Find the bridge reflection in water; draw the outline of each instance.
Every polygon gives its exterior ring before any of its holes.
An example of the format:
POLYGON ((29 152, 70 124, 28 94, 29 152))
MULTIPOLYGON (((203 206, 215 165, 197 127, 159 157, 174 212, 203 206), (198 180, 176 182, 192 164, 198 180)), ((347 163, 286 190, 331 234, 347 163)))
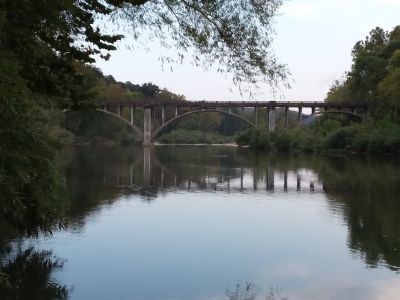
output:
POLYGON ((395 159, 385 160, 357 157, 328 157, 308 155, 270 155, 263 153, 255 153, 247 149, 239 149, 231 147, 160 147, 150 148, 101 148, 85 147, 75 149, 67 163, 65 180, 71 201, 69 214, 73 220, 84 220, 86 216, 103 204, 108 205, 125 198, 130 200, 151 201, 173 193, 202 192, 206 198, 208 193, 235 194, 265 194, 265 200, 300 199, 297 194, 316 195, 310 198, 323 200, 332 214, 342 219, 348 230, 348 246, 353 253, 359 253, 369 267, 383 265, 393 270, 400 271, 400 256, 397 249, 400 249, 400 161, 395 159))
MULTIPOLYGON (((319 180, 318 175, 314 172, 305 168, 301 168, 297 170, 277 169, 273 161, 267 161, 261 166, 241 166, 226 168, 214 164, 193 166, 192 170, 189 169, 184 172, 169 162, 160 161, 154 148, 144 147, 142 157, 136 157, 135 161, 127 165, 118 166, 116 176, 114 180, 110 177, 110 174, 104 174, 104 184, 111 185, 119 189, 146 190, 150 191, 160 189, 167 191, 170 190, 201 191, 235 193, 244 193, 252 191, 287 192, 291 191, 304 192, 323 192, 324 188, 323 183, 319 180), (200 168, 195 171, 194 168, 200 168)), ((214 155, 214 159, 222 161, 230 157, 214 155)))

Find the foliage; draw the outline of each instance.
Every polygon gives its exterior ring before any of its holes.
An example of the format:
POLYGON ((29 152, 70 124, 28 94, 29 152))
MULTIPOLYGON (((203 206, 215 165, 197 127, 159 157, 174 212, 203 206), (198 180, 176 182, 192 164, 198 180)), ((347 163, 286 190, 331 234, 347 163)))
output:
POLYGON ((0 58, 0 87, 2 94, 0 109, 0 191, 0 197, 1 203, 0 216, 24 232, 35 233, 40 229, 45 230, 51 230, 54 221, 60 213, 61 207, 60 187, 57 178, 55 155, 54 151, 56 144, 50 139, 47 123, 50 123, 48 118, 38 106, 23 81, 17 74, 18 65, 15 61, 15 56, 6 51, 2 51, 0 58))
POLYGON ((130 81, 124 82, 117 81, 112 75, 104 75, 101 70, 91 65, 76 64, 76 67, 82 77, 81 89, 85 91, 90 97, 90 102, 86 106, 90 106, 90 104, 97 104, 105 101, 113 103, 130 102, 143 102, 150 101, 155 103, 183 101, 186 97, 171 92, 167 89, 163 89, 152 83, 145 83, 141 85, 131 83, 130 81))
POLYGON ((39 300, 68 299, 68 290, 66 286, 62 286, 55 282, 50 278, 52 272, 63 268, 63 262, 53 258, 51 251, 36 251, 32 248, 29 248, 24 251, 19 250, 14 259, 9 260, 4 263, 0 263, 0 296, 4 299, 35 299, 39 300), (3 285, 1 281, 3 276, 3 285))
POLYGON ((390 121, 383 121, 376 123, 369 121, 365 121, 359 124, 352 124, 345 126, 341 125, 338 121, 330 119, 326 119, 310 126, 301 126, 289 129, 280 129, 270 134, 266 130, 252 129, 237 136, 235 141, 240 145, 248 145, 253 148, 283 152, 294 152, 298 151, 311 152, 342 151, 377 154, 391 154, 400 153, 400 126, 390 121))
POLYGON ((206 132, 216 132, 221 124, 223 117, 218 113, 201 113, 197 114, 193 114, 185 118, 181 121, 176 124, 176 129, 189 130, 200 130, 206 132))
POLYGON ((0 11, 3 16, 1 30, 1 47, 12 52, 19 63, 18 75, 24 79, 30 91, 41 96, 37 98, 41 105, 50 106, 61 106, 80 105, 83 96, 87 97, 91 95, 83 95, 81 87, 82 79, 74 64, 78 61, 82 63, 94 62, 93 55, 99 55, 104 58, 109 58, 109 51, 116 49, 113 44, 123 37, 119 35, 110 35, 101 33, 95 24, 96 16, 110 13, 113 5, 121 1, 75 0, 48 1, 44 0, 32 1, 16 0, 0 0, 0 11))
POLYGON ((359 102, 373 105, 375 117, 380 117, 392 113, 393 105, 400 105, 400 26, 396 26, 391 32, 387 32, 378 27, 372 30, 364 41, 358 41, 355 45, 352 52, 353 62, 351 69, 346 75, 343 81, 336 81, 331 88, 327 96, 327 101, 336 102, 359 102))
POLYGON ((340 151, 363 152, 378 154, 391 153, 400 153, 400 126, 396 122, 396 105, 400 105, 400 26, 396 26, 390 33, 378 27, 371 31, 369 36, 363 41, 356 42, 352 52, 353 60, 351 71, 347 73, 343 81, 336 81, 328 92, 327 101, 336 103, 345 102, 368 104, 371 108, 372 117, 360 124, 354 124, 330 118, 320 118, 316 123, 309 126, 297 126, 289 130, 281 129, 274 133, 269 133, 263 130, 250 130, 237 136, 236 141, 239 145, 249 145, 254 148, 284 152, 291 151, 340 151))
POLYGON ((132 129, 122 122, 103 113, 95 111, 72 111, 65 114, 65 127, 76 136, 76 141, 80 144, 109 144, 116 143, 126 145, 138 143, 140 141, 134 133, 132 129))
MULTIPOLYGON (((254 284, 247 282, 243 285, 239 283, 237 284, 236 285, 235 290, 232 291, 228 289, 225 294, 229 299, 230 300, 254 300, 258 299, 256 288, 254 284)), ((281 295, 281 290, 278 288, 271 287, 268 293, 264 299, 269 300, 289 300, 289 297, 285 297, 281 295)))
POLYGON ((234 139, 231 137, 224 136, 214 133, 206 133, 202 131, 198 130, 175 130, 168 133, 160 136, 157 140, 161 143, 168 144, 218 144, 231 143, 234 139))
POLYGON ((178 52, 178 58, 163 57, 167 62, 176 61, 182 61, 187 53, 192 53, 195 64, 210 67, 217 65, 220 72, 233 73, 235 83, 249 82, 247 83, 266 82, 274 86, 288 75, 285 67, 277 62, 276 58, 271 53, 271 45, 272 19, 283 0, 254 1, 250 0, 243 0, 239 3, 229 0, 196 1, 192 0, 177 1, 173 0, 153 1, 139 1, 143 5, 125 5, 113 15, 114 20, 120 20, 127 21, 127 28, 135 38, 139 38, 144 30, 149 33, 145 36, 151 39, 158 39, 163 46, 176 48, 178 52))
POLYGON ((266 130, 254 129, 250 129, 243 132, 237 134, 235 138, 236 143, 241 146, 249 145, 253 148, 263 150, 269 150, 271 147, 270 142, 271 144, 270 136, 266 130))
MULTIPOLYGON (((82 100, 82 94, 76 91, 75 87, 81 85, 83 78, 76 69, 75 62, 92 63, 96 54, 107 60, 111 51, 116 49, 115 43, 124 37, 120 34, 109 34, 110 29, 106 30, 103 22, 111 19, 120 27, 124 27, 136 39, 143 35, 159 39, 164 46, 175 46, 180 53, 178 59, 180 61, 191 48, 195 63, 210 67, 218 63, 218 71, 233 73, 235 82, 267 82, 274 85, 286 77, 287 71, 271 53, 271 23, 273 17, 283 0, 252 1, 248 0, 241 1, 241 5, 237 5, 231 0, 218 1, 168 0, 163 1, 137 0, 73 0, 47 1, 1 0, 0 5, 3 27, 1 35, 2 48, 10 49, 21 63, 20 75, 27 80, 30 89, 37 93, 55 97, 59 106, 69 106, 71 99, 74 105, 79 106, 82 100)), ((144 94, 155 93, 150 84, 144 94)), ((54 102, 46 102, 42 104, 54 105, 54 102)))

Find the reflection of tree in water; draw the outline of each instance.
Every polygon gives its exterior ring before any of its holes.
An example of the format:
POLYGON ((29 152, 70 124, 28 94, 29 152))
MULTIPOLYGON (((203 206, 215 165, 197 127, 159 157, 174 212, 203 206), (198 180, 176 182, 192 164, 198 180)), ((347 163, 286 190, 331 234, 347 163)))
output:
MULTIPOLYGON (((168 192, 159 185, 161 181, 160 165, 165 166, 163 177, 164 187, 174 183, 175 177, 183 182, 189 178, 193 184, 194 190, 204 184, 204 178, 223 181, 237 177, 237 170, 245 169, 255 177, 255 182, 265 180, 268 168, 272 168, 278 174, 293 172, 304 169, 314 171, 323 185, 332 212, 342 215, 349 229, 348 244, 350 250, 364 258, 367 264, 373 267, 384 264, 393 270, 400 270, 400 173, 399 162, 338 157, 332 158, 317 156, 289 156, 269 155, 236 148, 200 147, 181 148, 177 147, 155 148, 155 154, 158 162, 153 164, 153 184, 145 189, 140 187, 143 182, 143 149, 121 148, 82 149, 75 152, 66 169, 65 183, 68 190, 69 201, 66 206, 66 217, 72 220, 72 226, 80 227, 84 226, 86 216, 103 205, 112 203, 122 195, 135 194, 141 195, 138 199, 154 198, 161 193, 168 192), (133 175, 134 183, 141 189, 124 188, 121 183, 128 182, 133 175), (130 168, 134 171, 131 175, 130 168)), ((62 262, 53 258, 49 252, 36 252, 32 249, 20 252, 12 261, 0 260, 1 272, 8 275, 9 288, 0 287, 0 298, 19 299, 9 295, 22 295, 18 298, 39 299, 55 299, 65 297, 69 291, 51 280, 51 273, 62 268, 62 262)), ((231 300, 253 299, 253 290, 248 291, 246 286, 239 286, 240 290, 233 290, 225 295, 231 300)), ((1 247, 9 239, 8 235, 21 236, 0 224, 0 253, 6 253, 1 247)), ((269 299, 284 299, 274 290, 269 299)), ((275 192, 284 191, 282 186, 276 186, 275 192)), ((25 232, 33 232, 26 227, 25 232)))
POLYGON ((68 169, 66 181, 71 198, 69 215, 75 217, 80 214, 83 223, 85 214, 98 208, 101 203, 113 202, 120 194, 140 194, 143 199, 155 198, 161 193, 168 192, 161 188, 176 185, 186 186, 190 182, 193 190, 200 189, 205 183, 205 179, 220 183, 238 177, 238 170, 244 169, 255 177, 255 181, 266 181, 267 169, 271 168, 278 174, 297 171, 303 169, 310 170, 318 175, 319 182, 323 184, 332 211, 343 215, 349 229, 349 248, 363 257, 369 266, 376 266, 380 264, 386 264, 394 269, 400 268, 400 180, 399 163, 392 160, 387 162, 374 159, 351 157, 329 157, 297 155, 268 155, 243 149, 220 147, 156 147, 154 151, 157 162, 152 164, 152 185, 144 189, 122 189, 119 181, 129 182, 129 166, 134 165, 134 182, 139 188, 143 181, 143 149, 110 149, 96 150, 92 148, 77 152, 68 169), (161 176, 161 164, 164 168, 164 172, 161 176), (163 186, 159 185, 163 175, 163 186))
MULTIPOLYGON (((229 300, 256 300, 257 298, 257 293, 255 285, 251 283, 247 282, 243 285, 239 283, 236 286, 234 290, 227 290, 225 295, 227 296, 229 300)), ((281 291, 280 289, 276 287, 277 288, 271 288, 264 299, 267 300, 289 300, 289 298, 281 295, 281 291)))
POLYGON ((68 295, 68 290, 66 286, 63 286, 52 280, 51 275, 54 271, 62 269, 64 262, 53 257, 51 251, 35 251, 32 247, 23 251, 19 251, 15 257, 11 259, 2 258, 0 261, 0 285, 0 299, 36 299, 40 300, 67 299, 68 295))
POLYGON ((400 270, 400 171, 398 162, 393 161, 389 162, 362 160, 337 160, 325 161, 323 168, 316 170, 323 181, 332 208, 341 212, 348 226, 349 232, 348 245, 352 251, 361 255, 369 266, 374 267, 383 264, 394 270, 400 270))

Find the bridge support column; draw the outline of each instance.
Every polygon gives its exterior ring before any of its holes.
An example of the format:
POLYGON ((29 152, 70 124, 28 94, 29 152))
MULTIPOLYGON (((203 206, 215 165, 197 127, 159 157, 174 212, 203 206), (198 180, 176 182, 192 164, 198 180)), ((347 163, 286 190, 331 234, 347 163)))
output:
POLYGON ((274 132, 276 129, 276 107, 271 107, 269 108, 268 117, 268 131, 270 132, 274 132))
POLYGON ((151 184, 151 176, 152 166, 151 162, 152 162, 151 158, 152 152, 152 148, 146 147, 145 146, 143 150, 144 152, 143 160, 144 164, 143 175, 144 185, 147 186, 151 184))
POLYGON ((288 172, 286 169, 284 172, 284 191, 288 191, 288 172))
POLYGON ((162 105, 161 110, 161 112, 162 122, 160 123, 164 124, 165 122, 165 105, 162 105))
POLYGON ((255 109, 255 126, 258 127, 258 111, 257 107, 253 108, 255 109))
POLYGON ((301 121, 302 117, 302 107, 298 107, 298 121, 301 121))
POLYGON ((135 108, 133 105, 130 105, 130 123, 131 125, 134 124, 134 120, 135 108))
POLYGON ((151 107, 146 107, 144 110, 144 139, 143 146, 148 147, 154 146, 153 145, 152 140, 153 120, 153 108, 151 107))
POLYGON ((134 168, 132 164, 130 167, 130 186, 132 187, 134 183, 134 168))
POLYGON ((300 191, 301 189, 301 178, 299 174, 297 174, 297 184, 296 185, 297 191, 300 191))
POLYGON ((316 109, 314 105, 312 108, 312 115, 315 115, 316 109))
POLYGON ((273 190, 274 190, 275 186, 274 178, 275 176, 275 170, 270 166, 267 167, 266 176, 266 188, 268 191, 273 190))
POLYGON ((118 117, 119 116, 121 116, 121 105, 118 105, 117 110, 118 117))
POLYGON ((285 127, 287 128, 289 124, 289 107, 285 107, 285 127))
POLYGON ((243 186, 243 181, 244 173, 243 168, 241 168, 240 175, 240 188, 242 191, 244 187, 243 186))

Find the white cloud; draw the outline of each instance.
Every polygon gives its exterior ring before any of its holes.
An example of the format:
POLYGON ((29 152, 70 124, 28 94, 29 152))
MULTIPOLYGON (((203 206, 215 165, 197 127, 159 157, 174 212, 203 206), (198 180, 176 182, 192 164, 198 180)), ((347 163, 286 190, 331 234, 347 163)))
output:
POLYGON ((281 12, 285 16, 301 18, 308 18, 316 14, 320 11, 321 6, 319 4, 309 3, 297 3, 291 2, 286 4, 285 3, 282 7, 281 12))

